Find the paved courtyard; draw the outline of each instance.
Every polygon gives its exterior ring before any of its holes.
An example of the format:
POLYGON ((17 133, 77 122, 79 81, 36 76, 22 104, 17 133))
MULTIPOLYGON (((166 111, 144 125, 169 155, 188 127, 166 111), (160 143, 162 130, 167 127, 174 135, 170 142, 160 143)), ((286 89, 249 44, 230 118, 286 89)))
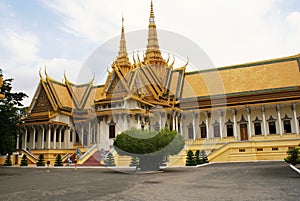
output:
POLYGON ((300 175, 295 172, 287 165, 282 162, 252 162, 250 163, 235 163, 213 164, 199 168, 178 168, 166 169, 164 173, 146 174, 126 174, 103 168, 101 169, 79 169, 76 171, 72 168, 52 168, 48 174, 44 168, 0 168, 0 200, 72 200, 127 200, 131 201, 142 200, 231 200, 289 200, 294 201, 300 199, 300 175))

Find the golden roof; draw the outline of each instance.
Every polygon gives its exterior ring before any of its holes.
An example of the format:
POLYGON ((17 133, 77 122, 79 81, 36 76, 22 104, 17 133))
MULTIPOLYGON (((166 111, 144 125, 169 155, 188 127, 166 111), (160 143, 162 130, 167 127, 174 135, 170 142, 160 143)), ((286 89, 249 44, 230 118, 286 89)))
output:
POLYGON ((222 94, 228 94, 272 89, 289 87, 294 86, 300 86, 299 59, 300 55, 296 55, 296 56, 251 63, 206 70, 186 73, 185 78, 185 82, 183 92, 183 98, 188 98, 204 96, 208 96, 222 94))

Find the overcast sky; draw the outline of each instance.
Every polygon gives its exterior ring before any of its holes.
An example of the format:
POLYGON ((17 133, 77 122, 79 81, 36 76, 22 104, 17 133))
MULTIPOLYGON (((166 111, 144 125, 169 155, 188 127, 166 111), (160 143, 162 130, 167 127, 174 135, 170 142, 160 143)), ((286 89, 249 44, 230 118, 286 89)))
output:
MULTIPOLYGON (((29 105, 39 80, 39 69, 46 65, 49 76, 61 81, 65 70, 69 79, 74 82, 81 67, 87 58, 98 46, 120 35, 122 11, 125 18, 125 32, 147 29, 150 6, 150 0, 18 0, 0 0, 0 67, 3 71, 5 77, 14 77, 14 91, 25 91, 30 96, 24 103, 29 105)), ((205 51, 216 67, 293 55, 300 53, 300 0, 190 0, 186 1, 178 0, 154 0, 154 7, 156 23, 158 29, 170 31, 185 36, 194 42, 205 51)), ((108 66, 98 66, 104 69, 108 66)), ((205 65, 198 68, 207 68, 205 65)), ((118 50, 118 46, 114 49, 118 50)))

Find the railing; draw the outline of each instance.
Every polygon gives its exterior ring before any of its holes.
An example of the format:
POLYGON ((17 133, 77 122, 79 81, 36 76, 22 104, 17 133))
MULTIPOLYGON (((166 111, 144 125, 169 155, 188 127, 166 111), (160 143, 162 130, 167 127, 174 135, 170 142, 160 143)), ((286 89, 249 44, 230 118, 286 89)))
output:
POLYGON ((38 158, 25 149, 23 147, 22 150, 23 151, 28 155, 36 160, 38 160, 38 158))

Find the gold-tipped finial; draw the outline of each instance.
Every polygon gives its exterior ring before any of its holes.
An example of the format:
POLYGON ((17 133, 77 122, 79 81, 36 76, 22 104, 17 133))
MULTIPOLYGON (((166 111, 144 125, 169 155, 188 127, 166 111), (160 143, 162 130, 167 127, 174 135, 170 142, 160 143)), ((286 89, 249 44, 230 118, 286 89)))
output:
POLYGON ((154 19, 154 13, 153 4, 152 0, 151 1, 151 5, 150 18, 151 20, 151 18, 154 19))

